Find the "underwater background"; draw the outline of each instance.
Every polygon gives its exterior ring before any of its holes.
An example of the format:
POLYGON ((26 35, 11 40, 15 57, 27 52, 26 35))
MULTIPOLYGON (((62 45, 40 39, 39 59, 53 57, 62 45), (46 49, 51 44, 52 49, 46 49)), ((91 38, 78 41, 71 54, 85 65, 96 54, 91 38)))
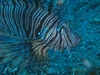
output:
MULTIPOLYGON (((60 50, 55 51, 52 49, 48 51, 48 56, 44 61, 44 58, 42 62, 36 62, 39 64, 35 64, 35 61, 32 61, 29 65, 29 67, 25 68, 21 71, 19 68, 22 66, 20 64, 18 67, 14 67, 10 66, 10 62, 3 64, 0 63, 0 75, 100 75, 100 0, 40 0, 40 2, 44 5, 45 9, 48 9, 48 6, 53 8, 52 9, 51 11, 57 15, 63 21, 64 21, 68 22, 71 29, 77 33, 81 36, 81 39, 78 45, 70 49, 70 51, 67 51, 65 48, 61 53, 60 50)), ((0 34, 0 50, 3 45, 1 44, 4 42, 8 43, 9 42, 13 44, 16 42, 18 46, 14 46, 15 49, 18 50, 22 49, 22 51, 26 51, 31 48, 30 44, 23 44, 23 43, 18 45, 19 41, 20 42, 23 42, 23 40, 12 37, 5 35, 0 34)), ((0 0, 0 13, 1 15, 1 9, 2 3, 6 0, 0 0)), ((20 56, 21 58, 23 52, 20 52, 20 54, 16 54, 20 56)), ((0 62, 3 60, 2 56, 0 56, 0 62)), ((0 14, 0 23, 1 25, 1 16, 0 14)), ((2 30, 0 26, 0 33, 1 31, 2 30)), ((27 55, 31 57, 31 55, 28 55, 27 53, 27 55)), ((5 43, 4 44, 5 46, 5 43)))

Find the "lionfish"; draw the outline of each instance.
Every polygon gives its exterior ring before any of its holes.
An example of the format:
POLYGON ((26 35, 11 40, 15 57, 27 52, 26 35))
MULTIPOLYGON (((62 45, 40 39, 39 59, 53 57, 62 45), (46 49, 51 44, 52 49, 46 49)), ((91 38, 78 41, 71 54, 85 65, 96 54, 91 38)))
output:
POLYGON ((0 64, 4 64, 8 62, 9 62, 16 67, 16 66, 21 65, 24 69, 33 59, 35 55, 36 58, 43 57, 47 56, 48 50, 52 49, 59 50, 57 49, 62 50, 65 48, 67 49, 73 47, 78 44, 80 39, 78 35, 71 30, 67 22, 63 21, 60 20, 59 17, 50 11, 46 10, 44 6, 39 2, 35 0, 8 0, 3 2, 0 8, 1 8, 0 19, 0 36, 3 35, 1 36, 11 37, 13 41, 14 40, 16 41, 12 42, 11 39, 0 40, 0 58, 2 58, 2 60, 0 60, 0 64), (16 38, 18 40, 16 40, 12 38, 16 38))

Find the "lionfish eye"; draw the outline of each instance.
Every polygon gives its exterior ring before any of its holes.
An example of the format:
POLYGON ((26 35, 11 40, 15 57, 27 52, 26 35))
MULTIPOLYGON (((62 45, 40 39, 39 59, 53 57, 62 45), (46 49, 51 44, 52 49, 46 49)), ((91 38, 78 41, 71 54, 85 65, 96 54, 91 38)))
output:
POLYGON ((35 37, 40 38, 41 37, 41 33, 39 32, 37 32, 37 36, 35 37))
POLYGON ((40 35, 40 32, 38 32, 38 35, 40 35))

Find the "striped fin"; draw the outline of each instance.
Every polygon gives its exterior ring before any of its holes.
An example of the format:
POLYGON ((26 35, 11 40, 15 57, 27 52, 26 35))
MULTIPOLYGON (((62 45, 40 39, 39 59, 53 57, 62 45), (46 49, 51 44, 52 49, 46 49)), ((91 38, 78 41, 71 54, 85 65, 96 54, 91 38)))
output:
MULTIPOLYGON (((23 41, 23 42, 17 39, 17 41, 13 42, 15 41, 11 42, 7 41, 6 42, 0 41, 0 65, 10 63, 11 65, 7 65, 7 67, 8 69, 8 66, 12 67, 10 66, 13 66, 13 68, 17 68, 18 70, 18 67, 20 71, 21 71, 26 68, 29 64, 30 62, 31 64, 32 58, 34 55, 31 54, 31 45, 27 42, 23 41)), ((2 72, 0 70, 0 74, 1 73, 3 73, 3 69, 2 72)))
POLYGON ((45 12, 42 8, 42 6, 38 4, 36 6, 35 3, 31 0, 14 0, 10 1, 12 0, 8 0, 4 2, 1 7, 1 19, 2 17, 1 21, 0 26, 7 31, 9 31, 9 32, 14 34, 15 35, 19 37, 26 38, 33 38, 34 40, 34 36, 36 39, 35 32, 34 28, 36 28, 35 26, 35 22, 37 18, 37 17, 38 16, 40 15, 41 17, 41 15, 38 13, 41 13, 42 11, 44 12, 42 14, 45 12), (39 14, 39 15, 37 15, 36 16, 35 18, 35 13, 36 14, 39 14))

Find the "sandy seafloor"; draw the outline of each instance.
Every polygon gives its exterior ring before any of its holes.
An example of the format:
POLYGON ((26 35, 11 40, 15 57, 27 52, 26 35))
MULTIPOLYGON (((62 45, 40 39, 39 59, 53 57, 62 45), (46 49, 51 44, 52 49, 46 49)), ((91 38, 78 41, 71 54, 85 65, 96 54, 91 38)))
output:
MULTIPOLYGON (((70 52, 66 51, 68 50, 63 50, 61 54, 59 50, 55 52, 52 50, 49 51, 49 57, 50 55, 49 61, 50 59, 49 65, 50 65, 47 71, 48 72, 41 72, 40 74, 35 72, 28 72, 27 74, 26 70, 21 74, 18 73, 16 74, 11 73, 11 75, 100 75, 100 0, 70 0, 67 2, 65 2, 69 0, 66 0, 65 0, 64 4, 61 5, 63 6, 58 6, 53 3, 54 5, 54 9, 55 9, 59 10, 58 15, 59 16, 61 17, 59 18, 67 22, 68 22, 73 31, 74 31, 80 35, 81 37, 80 43, 75 47, 70 49, 70 52)), ((10 75, 10 73, 8 74, 3 74, 6 75, 10 75)), ((49 0, 46 1, 49 2, 49 0)), ((45 5, 45 0, 44 3, 45 5)), ((52 0, 51 1, 52 3, 52 0)))

